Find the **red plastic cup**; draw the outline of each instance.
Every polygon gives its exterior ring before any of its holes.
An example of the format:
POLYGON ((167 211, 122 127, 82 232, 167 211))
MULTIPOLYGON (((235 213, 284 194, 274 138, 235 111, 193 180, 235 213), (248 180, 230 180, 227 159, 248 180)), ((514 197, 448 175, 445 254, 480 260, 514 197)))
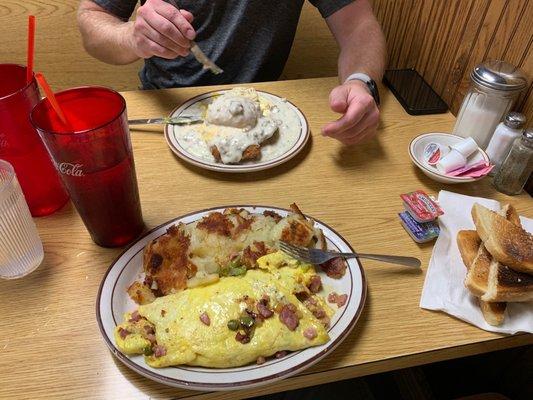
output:
POLYGON ((4 159, 13 165, 27 203, 33 216, 42 216, 50 214, 62 207, 68 200, 68 196, 63 186, 52 161, 45 147, 36 131, 30 123, 29 116, 30 112, 40 99, 39 91, 35 79, 28 84, 26 80, 26 67, 13 64, 0 64, 0 159, 4 159))
POLYGON ((112 247, 125 245, 137 237, 144 229, 133 156, 129 133, 125 100, 118 92, 102 87, 80 87, 56 93, 57 100, 69 123, 69 127, 63 124, 47 99, 40 100, 31 113, 31 122, 40 134, 57 166, 58 170, 76 208, 95 243, 101 246, 112 247))

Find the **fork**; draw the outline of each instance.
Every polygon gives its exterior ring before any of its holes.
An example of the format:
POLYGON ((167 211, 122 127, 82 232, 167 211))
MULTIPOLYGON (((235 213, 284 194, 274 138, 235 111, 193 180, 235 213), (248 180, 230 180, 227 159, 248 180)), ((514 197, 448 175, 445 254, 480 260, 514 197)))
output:
POLYGON ((281 250, 297 260, 308 263, 315 264, 321 264, 338 256, 351 258, 350 257, 371 259, 390 263, 419 268, 421 264, 419 259, 412 257, 371 254, 359 253, 341 253, 297 246, 288 243, 281 240, 279 243, 281 250))

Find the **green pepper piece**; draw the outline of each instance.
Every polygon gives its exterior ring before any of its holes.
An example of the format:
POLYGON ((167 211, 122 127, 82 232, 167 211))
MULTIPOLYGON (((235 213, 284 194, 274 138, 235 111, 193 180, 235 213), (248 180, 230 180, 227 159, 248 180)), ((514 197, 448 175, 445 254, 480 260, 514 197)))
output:
POLYGON ((237 331, 239 328, 239 321, 233 319, 229 321, 228 320, 227 326, 230 330, 235 331, 237 331))
POLYGON ((143 353, 145 356, 149 356, 153 354, 153 351, 151 346, 149 346, 151 345, 147 346, 143 349, 143 353))
POLYGON ((240 276, 245 275, 247 270, 245 266, 241 266, 237 267, 230 267, 229 271, 228 276, 240 276))
POLYGON ((250 328, 253 326, 255 321, 254 320, 251 316, 247 315, 243 315, 245 316, 240 317, 239 321, 241 325, 245 327, 250 328))

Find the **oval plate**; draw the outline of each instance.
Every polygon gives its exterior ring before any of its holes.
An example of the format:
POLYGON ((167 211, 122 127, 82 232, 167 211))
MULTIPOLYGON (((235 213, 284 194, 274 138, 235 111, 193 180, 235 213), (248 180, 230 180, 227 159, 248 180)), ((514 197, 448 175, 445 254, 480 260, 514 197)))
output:
MULTIPOLYGON (((181 366, 155 369, 145 364, 143 356, 126 356, 119 351, 114 342, 113 331, 118 322, 122 322, 124 312, 135 310, 136 306, 126 293, 127 287, 143 272, 142 259, 143 250, 146 244, 165 233, 168 227, 179 222, 188 223, 194 222, 212 211, 220 211, 226 208, 243 208, 253 213, 261 213, 266 210, 272 210, 283 216, 289 214, 288 210, 273 207, 233 205, 208 209, 181 216, 156 227, 130 246, 112 263, 104 277, 97 296, 96 307, 97 322, 107 345, 115 356, 128 367, 149 379, 168 385, 181 388, 199 390, 231 390, 255 387, 265 385, 300 372, 314 364, 331 352, 344 340, 355 325, 362 311, 365 302, 367 288, 364 273, 360 264, 356 259, 347 260, 348 266, 345 276, 340 279, 331 279, 319 270, 324 285, 328 290, 348 294, 348 302, 334 313, 329 330, 330 341, 323 345, 293 352, 282 358, 270 360, 261 365, 252 364, 236 368, 221 369, 181 366)), ((352 247, 336 232, 324 223, 315 220, 317 227, 321 228, 327 241, 328 249, 334 249, 343 252, 353 251, 352 247)))
MULTIPOLYGON (((180 144, 173 125, 165 125, 164 130, 165 138, 170 149, 180 158, 185 161, 198 167, 220 172, 241 173, 258 171, 274 167, 288 161, 298 154, 305 146, 310 136, 309 125, 304 115, 299 108, 286 99, 286 104, 296 113, 300 125, 300 129, 297 138, 291 147, 285 152, 277 157, 270 160, 262 161, 249 161, 238 164, 226 164, 207 161, 190 153, 180 144)), ((228 90, 218 90, 209 92, 193 97, 172 111, 169 117, 176 117, 183 114, 186 115, 188 110, 197 103, 216 96, 228 90)), ((279 96, 266 92, 257 90, 258 94, 267 99, 279 101, 283 99, 279 96)))

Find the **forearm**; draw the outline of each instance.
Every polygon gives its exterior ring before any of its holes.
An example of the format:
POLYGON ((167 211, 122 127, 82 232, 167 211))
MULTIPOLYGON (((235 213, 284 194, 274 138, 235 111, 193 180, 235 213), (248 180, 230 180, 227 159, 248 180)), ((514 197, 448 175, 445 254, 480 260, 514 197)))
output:
POLYGON ((101 9, 100 7, 89 1, 83 1, 78 11, 78 23, 82 38, 84 47, 89 54, 102 61, 111 64, 128 64, 136 61, 139 57, 135 54, 132 44, 132 39, 133 21, 125 22, 101 9))
POLYGON ((362 72, 367 74, 377 81, 381 81, 386 65, 386 42, 380 26, 374 15, 368 0, 357 0, 327 18, 327 23, 341 49, 338 61, 338 72, 341 83, 351 74, 355 72, 362 72))
POLYGON ((361 72, 365 73, 371 77, 377 82, 381 81, 386 65, 386 45, 384 37, 378 22, 373 23, 370 21, 356 27, 347 39, 346 43, 342 45, 338 61, 338 69, 339 79, 341 83, 351 74, 355 72, 361 72))

